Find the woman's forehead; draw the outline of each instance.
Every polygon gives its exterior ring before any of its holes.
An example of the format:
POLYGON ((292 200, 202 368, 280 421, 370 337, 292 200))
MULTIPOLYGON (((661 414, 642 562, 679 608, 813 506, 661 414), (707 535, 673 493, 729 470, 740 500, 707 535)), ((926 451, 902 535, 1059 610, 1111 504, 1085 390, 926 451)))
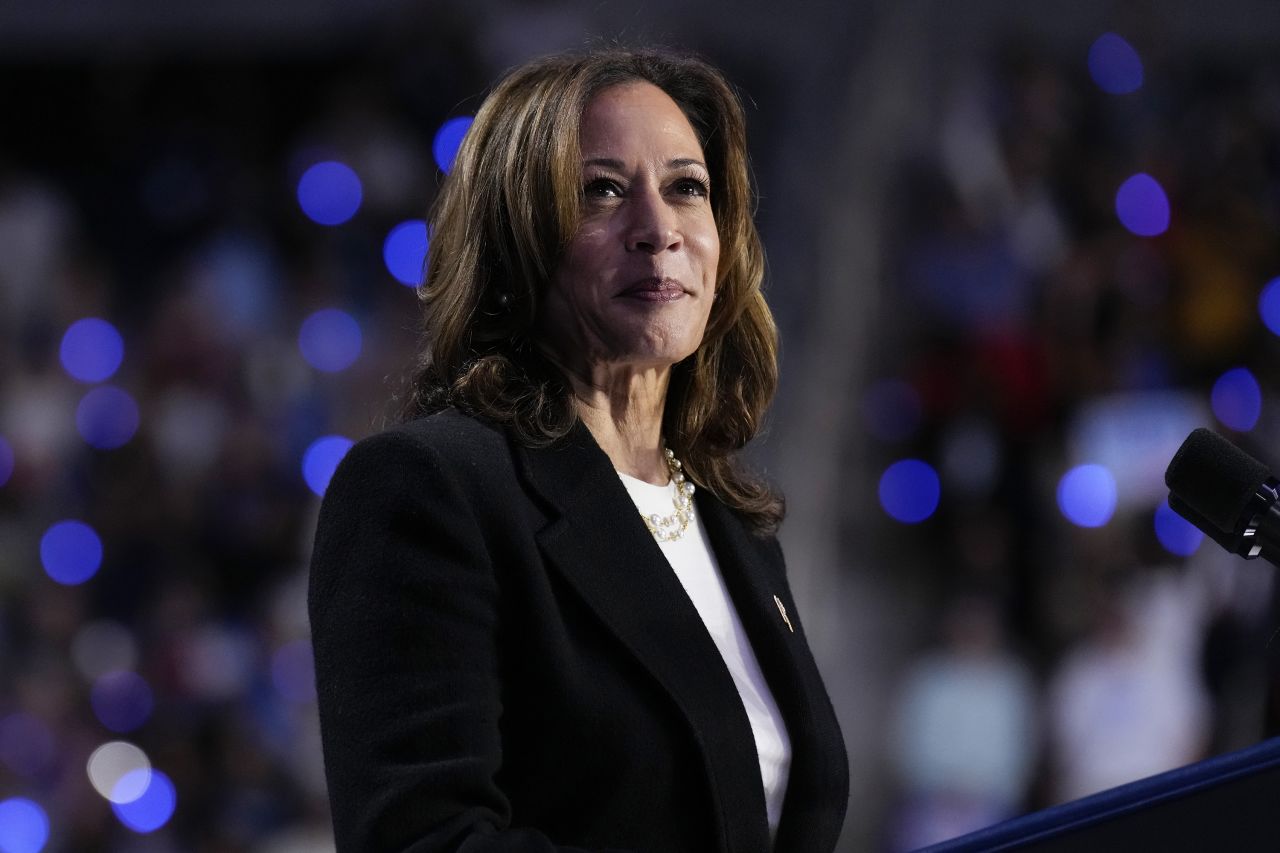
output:
POLYGON ((701 144, 688 119, 678 104, 662 89, 646 81, 636 81, 609 87, 599 92, 588 102, 580 123, 580 144, 583 161, 617 159, 620 154, 649 152, 661 154, 664 160, 703 160, 701 144))

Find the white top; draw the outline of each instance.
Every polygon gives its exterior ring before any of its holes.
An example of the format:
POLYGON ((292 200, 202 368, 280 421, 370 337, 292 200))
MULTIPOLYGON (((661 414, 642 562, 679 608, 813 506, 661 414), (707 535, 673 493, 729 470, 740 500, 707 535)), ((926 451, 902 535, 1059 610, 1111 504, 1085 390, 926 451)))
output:
MULTIPOLYGON (((791 744, 781 715, 763 675, 724 582, 697 512, 680 540, 657 542, 701 618, 722 656, 739 694, 750 723, 760 764, 771 838, 776 832, 785 795, 791 757, 791 744)), ((668 516, 674 512, 675 483, 657 486, 619 472, 619 477, 642 515, 668 516)))

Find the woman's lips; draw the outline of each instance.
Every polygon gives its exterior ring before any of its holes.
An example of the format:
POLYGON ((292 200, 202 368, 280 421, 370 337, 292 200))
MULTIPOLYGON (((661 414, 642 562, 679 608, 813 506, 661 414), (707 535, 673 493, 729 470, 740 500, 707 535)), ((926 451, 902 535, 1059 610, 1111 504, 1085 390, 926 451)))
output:
POLYGON ((650 278, 634 283, 623 291, 619 296, 651 302, 669 302, 682 298, 685 294, 684 289, 677 280, 666 278, 650 278))

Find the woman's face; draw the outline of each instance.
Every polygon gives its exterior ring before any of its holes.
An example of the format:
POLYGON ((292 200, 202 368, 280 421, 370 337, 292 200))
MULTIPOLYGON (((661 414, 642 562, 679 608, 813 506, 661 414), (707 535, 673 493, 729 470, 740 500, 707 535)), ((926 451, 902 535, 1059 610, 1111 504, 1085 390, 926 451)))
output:
POLYGON ((540 324, 543 339, 574 372, 610 365, 664 369, 693 354, 703 338, 714 295, 720 244, 710 201, 710 177, 698 138, 678 105, 662 89, 643 81, 607 88, 591 99, 581 121, 583 217, 558 266, 546 296, 540 324))

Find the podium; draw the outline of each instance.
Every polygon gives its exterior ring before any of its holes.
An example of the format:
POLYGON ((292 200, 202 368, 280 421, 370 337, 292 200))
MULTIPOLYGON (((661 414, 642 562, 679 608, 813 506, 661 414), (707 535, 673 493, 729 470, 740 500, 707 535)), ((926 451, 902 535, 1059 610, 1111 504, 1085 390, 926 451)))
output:
POLYGON ((971 853, 994 851, 1017 851, 1028 853, 1107 853, 1111 851, 1155 851, 1177 853, 1280 851, 1280 736, 1236 752, 1225 754, 1021 817, 925 848, 920 853, 971 853))

